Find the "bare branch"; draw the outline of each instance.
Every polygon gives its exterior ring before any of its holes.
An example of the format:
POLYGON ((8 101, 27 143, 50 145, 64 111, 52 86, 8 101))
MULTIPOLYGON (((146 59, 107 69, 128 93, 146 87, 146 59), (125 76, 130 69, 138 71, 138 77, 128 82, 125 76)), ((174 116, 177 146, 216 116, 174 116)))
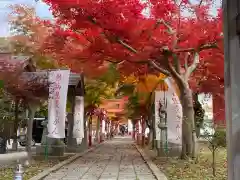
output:
POLYGON ((162 73, 168 76, 170 76, 170 72, 169 72, 165 69, 164 69, 159 66, 152 60, 151 61, 150 59, 149 64, 162 73))
POLYGON ((190 53, 188 52, 187 52, 184 59, 184 64, 185 72, 188 68, 188 61, 190 53))
POLYGON ((177 54, 173 54, 173 56, 172 54, 173 58, 175 69, 178 74, 181 74, 180 70, 181 70, 180 62, 178 58, 177 54))
POLYGON ((167 60, 167 65, 170 72, 172 76, 176 79, 180 81, 182 81, 182 78, 180 74, 179 75, 175 69, 167 59, 166 62, 167 60))
POLYGON ((193 63, 190 65, 186 71, 185 76, 184 74, 185 79, 188 79, 191 74, 196 68, 199 63, 199 53, 197 52, 195 52, 194 55, 193 63))
POLYGON ((132 47, 124 42, 122 40, 118 39, 117 42, 122 45, 130 51, 134 53, 137 53, 137 50, 132 47))
MULTIPOLYGON (((197 7, 200 7, 202 5, 203 1, 204 0, 200 0, 199 5, 198 3, 197 7)), ((191 6, 191 7, 195 7, 197 6, 196 5, 192 3, 189 1, 189 2, 191 6)))
POLYGON ((202 5, 203 1, 204 0, 200 0, 198 7, 200 7, 202 5))
MULTIPOLYGON (((169 74, 171 73, 166 70, 157 65, 156 63, 151 60, 144 61, 134 62, 127 60, 128 62, 137 63, 147 63, 149 64, 162 73, 168 76, 171 75, 169 74)), ((137 54, 138 52, 137 50, 128 44, 124 42, 124 41, 117 37, 116 38, 118 43, 120 44, 131 52, 137 54)), ((163 24, 167 27, 170 34, 173 34, 175 32, 170 25, 167 24, 163 19, 159 19, 156 24, 155 28, 157 28, 159 24, 163 24)), ((104 29, 106 29, 101 26, 101 25, 97 23, 96 19, 95 19, 91 17, 89 17, 89 20, 93 23, 99 26, 104 29)), ((122 63, 125 61, 121 61, 118 63, 122 63)), ((104 35, 108 38, 105 34, 104 32, 104 35)))
POLYGON ((115 64, 119 64, 125 61, 126 60, 113 61, 109 59, 104 59, 105 61, 115 64))
MULTIPOLYGON (((214 48, 218 48, 216 44, 217 43, 212 43, 214 44, 207 44, 203 45, 196 49, 199 51, 199 52, 203 50, 214 48)), ((175 49, 172 51, 176 53, 187 52, 194 52, 197 50, 194 48, 188 48, 184 49, 175 49)))
POLYGON ((174 34, 175 32, 175 30, 166 22, 162 19, 160 19, 156 22, 159 24, 163 24, 168 30, 170 34, 174 34))

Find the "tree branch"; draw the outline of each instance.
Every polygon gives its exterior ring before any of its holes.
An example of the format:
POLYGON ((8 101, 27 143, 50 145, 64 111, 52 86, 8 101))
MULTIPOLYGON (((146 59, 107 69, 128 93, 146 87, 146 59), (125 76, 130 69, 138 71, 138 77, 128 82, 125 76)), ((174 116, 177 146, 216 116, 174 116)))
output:
POLYGON ((182 79, 181 75, 177 73, 177 72, 171 64, 168 59, 166 59, 168 68, 172 76, 176 79, 180 81, 182 81, 182 79))
POLYGON ((166 22, 162 19, 158 19, 157 22, 159 24, 163 24, 168 30, 170 34, 174 34, 175 32, 175 30, 166 22))
POLYGON ((203 2, 203 0, 200 0, 199 4, 198 5, 199 8, 202 4, 203 2))
POLYGON ((117 42, 122 45, 130 51, 134 53, 137 53, 137 50, 132 47, 124 42, 120 39, 118 37, 117 42))
POLYGON ((196 68, 199 63, 199 53, 197 52, 195 52, 194 55, 193 63, 187 68, 185 73, 184 78, 187 80, 190 76, 191 74, 196 68))
POLYGON ((174 53, 173 55, 173 59, 176 72, 179 74, 181 74, 180 69, 181 69, 180 64, 180 62, 178 58, 177 54, 174 53))
POLYGON ((165 69, 162 68, 156 64, 153 60, 149 60, 149 64, 157 70, 162 73, 168 76, 172 75, 170 73, 170 72, 165 69))
POLYGON ((188 68, 188 64, 189 54, 190 56, 189 52, 187 52, 184 59, 184 67, 186 72, 188 68))
MULTIPOLYGON (((207 44, 203 45, 198 48, 197 48, 199 52, 203 50, 214 48, 218 48, 216 44, 217 43, 212 43, 214 44, 207 44)), ((188 48, 184 49, 175 49, 172 51, 176 53, 187 52, 194 52, 197 50, 194 48, 188 48)))

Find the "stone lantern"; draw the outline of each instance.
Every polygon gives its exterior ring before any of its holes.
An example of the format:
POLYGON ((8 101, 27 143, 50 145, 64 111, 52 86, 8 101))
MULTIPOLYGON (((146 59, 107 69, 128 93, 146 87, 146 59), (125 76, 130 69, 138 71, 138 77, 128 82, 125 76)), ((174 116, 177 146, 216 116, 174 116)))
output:
POLYGON ((162 104, 159 100, 159 107, 158 111, 159 119, 160 119, 158 123, 158 128, 159 128, 161 133, 160 134, 160 145, 159 149, 160 148, 158 152, 158 155, 166 154, 167 153, 166 149, 167 151, 167 101, 165 97, 163 102, 162 104))

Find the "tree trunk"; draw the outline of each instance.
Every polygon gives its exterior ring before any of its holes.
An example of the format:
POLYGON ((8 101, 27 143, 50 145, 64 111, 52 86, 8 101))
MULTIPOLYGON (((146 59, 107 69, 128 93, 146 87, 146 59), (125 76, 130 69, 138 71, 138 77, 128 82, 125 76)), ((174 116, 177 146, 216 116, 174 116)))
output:
POLYGON ((75 93, 74 89, 70 88, 71 94, 70 92, 71 96, 69 98, 71 106, 71 113, 70 111, 67 115, 68 124, 67 135, 66 140, 67 138, 67 145, 69 148, 74 147, 78 144, 77 143, 76 138, 73 138, 73 134, 74 122, 75 104, 75 93))
POLYGON ((99 132, 100 134, 99 141, 100 143, 103 142, 103 116, 101 116, 100 119, 100 126, 99 124, 100 128, 99 132))
POLYGON ((92 115, 90 115, 88 122, 88 132, 89 130, 88 134, 89 140, 89 144, 88 144, 90 148, 92 145, 92 115))
POLYGON ((96 135, 95 139, 97 143, 99 143, 100 135, 100 125, 101 117, 99 116, 98 115, 97 122, 96 135))
POLYGON ((216 174, 216 156, 215 158, 216 149, 214 146, 212 149, 212 165, 213 175, 215 178, 216 174))
POLYGON ((19 109, 19 101, 17 98, 15 101, 15 106, 14 113, 15 117, 14 124, 14 133, 13 138, 12 149, 16 151, 17 151, 18 147, 17 137, 17 133, 19 125, 19 121, 18 117, 19 111, 18 113, 19 109))
POLYGON ((188 86, 184 86, 180 89, 181 93, 181 101, 183 114, 182 131, 182 151, 181 158, 186 159, 184 158, 190 157, 195 158, 196 156, 196 150, 197 150, 196 146, 197 141, 195 129, 194 116, 194 111, 193 104, 192 93, 191 89, 188 88, 188 86))
POLYGON ((151 128, 149 128, 148 142, 148 145, 150 145, 150 149, 152 149, 153 135, 153 129, 151 128))
POLYGON ((203 108, 201 103, 199 101, 198 97, 198 93, 193 93, 194 110, 195 116, 194 114, 195 120, 195 125, 196 135, 198 139, 200 136, 200 131, 203 125, 204 120, 204 116, 205 112, 203 108))
POLYGON ((31 150, 32 138, 32 134, 33 122, 36 110, 37 110, 37 106, 32 104, 29 104, 29 118, 27 122, 27 140, 26 151, 28 152, 29 156, 28 160, 30 161, 32 154, 31 150))
POLYGON ((136 133, 135 128, 136 130, 135 123, 133 121, 133 126, 132 137, 134 141, 135 139, 135 135, 136 133))
POLYGON ((143 117, 141 120, 142 130, 141 135, 142 133, 142 142, 141 143, 143 148, 145 145, 145 120, 143 117))
POLYGON ((200 136, 201 127, 197 126, 196 127, 196 137, 199 138, 200 136))

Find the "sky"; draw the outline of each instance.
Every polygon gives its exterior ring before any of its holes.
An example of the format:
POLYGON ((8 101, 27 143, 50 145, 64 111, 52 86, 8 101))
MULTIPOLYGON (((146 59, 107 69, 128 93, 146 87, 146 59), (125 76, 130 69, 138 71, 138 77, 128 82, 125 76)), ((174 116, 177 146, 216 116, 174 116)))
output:
MULTIPOLYGON (((48 6, 40 0, 37 2, 34 1, 36 0, 0 0, 0 26, 1 24, 0 33, 0 37, 7 36, 9 35, 9 30, 8 19, 8 15, 10 11, 9 6, 15 4, 25 4, 30 5, 36 8, 36 12, 39 17, 48 19, 52 18, 52 15, 50 11, 48 6)), ((220 5, 221 0, 215 0, 216 2, 216 4, 220 5)), ((196 2, 200 0, 191 0, 192 2, 196 2)), ((216 11, 212 12, 215 13, 216 13, 216 11)))
POLYGON ((49 11, 49 7, 44 3, 40 1, 39 2, 35 2, 35 0, 0 0, 0 22, 1 26, 0 31, 0 37, 7 36, 9 35, 8 15, 10 12, 9 6, 15 4, 26 4, 32 6, 36 8, 36 12, 39 17, 44 18, 52 18, 51 12, 49 11))

